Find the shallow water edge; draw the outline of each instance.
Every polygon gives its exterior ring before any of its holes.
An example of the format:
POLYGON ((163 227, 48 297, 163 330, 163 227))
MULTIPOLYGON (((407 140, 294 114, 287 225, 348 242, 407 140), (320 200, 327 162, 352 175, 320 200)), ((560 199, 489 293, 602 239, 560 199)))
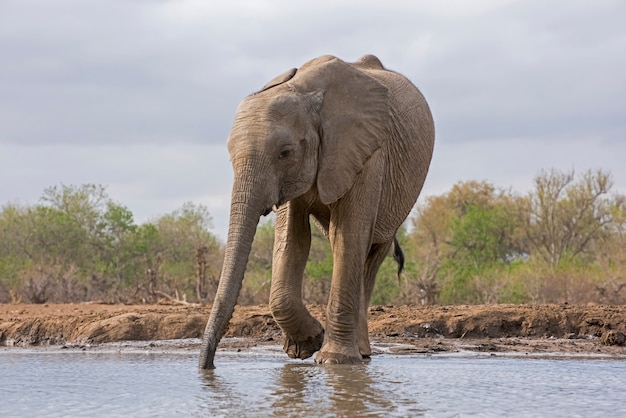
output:
POLYGON ((0 391, 3 395, 2 416, 133 416, 364 416, 582 416, 615 415, 626 408, 623 392, 626 360, 603 356, 564 356, 560 353, 548 354, 491 353, 471 351, 446 352, 438 354, 393 353, 400 345, 375 345, 379 351, 369 362, 359 365, 318 366, 310 360, 289 360, 278 345, 259 346, 236 350, 220 349, 216 358, 217 369, 203 372, 197 368, 199 340, 189 339, 184 341, 125 342, 86 346, 11 348, 0 348, 0 391))

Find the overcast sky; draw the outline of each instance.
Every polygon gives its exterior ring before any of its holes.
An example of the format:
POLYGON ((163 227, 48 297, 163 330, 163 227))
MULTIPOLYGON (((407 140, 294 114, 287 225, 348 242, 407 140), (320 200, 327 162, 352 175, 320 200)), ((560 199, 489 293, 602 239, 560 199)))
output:
POLYGON ((109 196, 132 210, 138 224, 171 212, 188 201, 206 205, 212 214, 215 234, 226 239, 232 173, 225 143, 238 102, 275 76, 322 54, 332 54, 350 62, 367 53, 378 55, 383 64, 408 76, 426 95, 436 122, 436 149, 423 195, 442 194, 458 181, 487 180, 498 186, 525 193, 540 169, 584 170, 602 168, 613 173, 615 191, 626 193, 626 4, 621 0, 454 1, 386 0, 246 1, 84 0, 0 0, 0 206, 9 202, 35 204, 47 186, 94 183, 107 186, 109 196))

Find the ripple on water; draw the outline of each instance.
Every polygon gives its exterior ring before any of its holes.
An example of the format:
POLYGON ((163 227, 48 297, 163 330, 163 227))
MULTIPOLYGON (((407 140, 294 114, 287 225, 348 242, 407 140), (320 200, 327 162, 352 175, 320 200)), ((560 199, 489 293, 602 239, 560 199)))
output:
POLYGON ((2 416, 114 416, 420 416, 480 415, 507 416, 547 415, 552 416, 615 416, 626 410, 626 401, 623 395, 626 360, 509 358, 497 356, 379 355, 364 365, 315 366, 311 360, 303 361, 290 360, 274 347, 237 353, 219 352, 216 360, 217 370, 198 371, 196 351, 169 349, 160 351, 115 349, 111 350, 0 350, 0 391, 3 400, 0 412, 2 416))

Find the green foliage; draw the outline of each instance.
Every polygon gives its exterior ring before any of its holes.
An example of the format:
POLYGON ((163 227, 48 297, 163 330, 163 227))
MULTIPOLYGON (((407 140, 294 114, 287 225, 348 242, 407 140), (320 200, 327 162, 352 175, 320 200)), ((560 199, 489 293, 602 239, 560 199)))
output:
POLYGON ((328 238, 323 235, 321 231, 314 227, 312 229, 311 247, 308 261, 305 268, 303 292, 305 301, 309 303, 323 304, 327 303, 331 285, 333 266, 333 259, 331 247, 328 238))
POLYGON ((259 223, 252 246, 244 278, 244 286, 238 298, 238 303, 244 305, 263 303, 268 303, 271 280, 272 257, 273 251, 275 222, 273 217, 269 217, 264 221, 259 223))
MULTIPOLYGON (((398 278, 397 267, 390 254, 379 269, 371 304, 498 303, 592 302, 617 304, 626 302, 626 197, 612 191, 611 175, 602 171, 588 171, 577 177, 574 173, 551 170, 539 173, 530 192, 522 196, 485 182, 458 182, 446 193, 426 198, 416 207, 407 227, 400 228, 396 236, 405 254, 405 272, 398 278)), ((212 220, 206 207, 185 202, 181 208, 142 224, 136 224, 131 210, 108 197, 104 186, 86 184, 81 186, 57 186, 46 189, 36 205, 7 204, 0 209, 0 302, 19 301, 40 303, 97 300, 116 302, 155 302, 164 298, 210 303, 216 290, 224 248, 211 232, 212 220)), ((267 303, 270 287, 275 223, 272 217, 258 225, 238 303, 267 303)), ((304 271, 302 294, 306 303, 327 303, 332 278, 333 258, 328 239, 313 226, 309 258, 304 271)))
POLYGON ((376 277, 376 281, 370 302, 373 305, 386 305, 396 303, 400 295, 401 291, 399 280, 397 273, 398 267, 396 263, 390 255, 383 262, 376 277))
MULTIPOLYGON (((553 171, 540 173, 535 180, 535 189, 525 196, 519 196, 484 183, 469 182, 456 184, 449 193, 428 199, 413 218, 414 230, 411 234, 416 245, 416 256, 431 261, 430 288, 437 290, 436 300, 442 303, 494 303, 546 302, 607 300, 608 288, 626 289, 624 281, 615 278, 618 271, 622 274, 624 266, 624 241, 619 239, 625 220, 621 216, 625 200, 623 196, 609 194, 611 186, 610 175, 601 171, 587 171, 576 182, 574 174, 553 171)), ((626 301, 626 294, 610 299, 626 301)), ((419 286, 421 277, 412 279, 419 286)))
POLYGON ((506 260, 510 252, 506 242, 512 231, 512 225, 501 206, 481 207, 470 205, 466 210, 465 215, 455 220, 452 226, 452 238, 448 244, 457 249, 455 258, 461 265, 461 269, 468 269, 475 272, 479 270, 482 266, 506 260))
POLYGON ((194 291, 196 278, 195 253, 198 247, 207 247, 214 256, 211 265, 213 270, 218 269, 221 249, 215 237, 207 231, 211 220, 206 208, 185 203, 182 208, 151 223, 136 225, 131 211, 109 198, 104 187, 96 185, 62 186, 45 189, 39 204, 26 207, 10 204, 4 206, 0 212, 0 299, 23 300, 33 302, 63 302, 90 299, 102 299, 114 301, 155 301, 159 293, 198 296, 194 291))
POLYGON ((506 212, 502 203, 484 202, 483 208, 471 203, 466 207, 462 216, 455 219, 450 226, 450 238, 447 244, 450 248, 451 252, 446 260, 442 262, 442 273, 447 273, 448 278, 441 286, 441 299, 450 303, 472 302, 470 303, 485 302, 491 298, 486 297, 484 287, 494 288, 493 280, 508 270, 508 262, 517 255, 511 239, 515 226, 506 212))

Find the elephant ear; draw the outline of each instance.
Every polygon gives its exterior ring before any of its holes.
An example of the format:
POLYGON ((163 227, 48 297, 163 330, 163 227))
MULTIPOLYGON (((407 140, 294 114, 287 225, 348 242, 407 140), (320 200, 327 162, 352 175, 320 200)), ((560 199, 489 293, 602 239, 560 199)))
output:
POLYGON ((300 68, 292 83, 311 91, 321 89, 324 94, 323 103, 320 111, 321 127, 317 184, 319 196, 323 203, 330 204, 341 198, 351 187, 356 177, 362 170, 365 163, 381 146, 389 136, 391 115, 390 114, 387 88, 365 72, 335 57, 325 56, 309 62, 300 68))
POLYGON ((276 77, 267 83, 261 90, 261 92, 266 90, 271 89, 271 88, 284 83, 292 79, 298 70, 295 68, 293 68, 276 77))

